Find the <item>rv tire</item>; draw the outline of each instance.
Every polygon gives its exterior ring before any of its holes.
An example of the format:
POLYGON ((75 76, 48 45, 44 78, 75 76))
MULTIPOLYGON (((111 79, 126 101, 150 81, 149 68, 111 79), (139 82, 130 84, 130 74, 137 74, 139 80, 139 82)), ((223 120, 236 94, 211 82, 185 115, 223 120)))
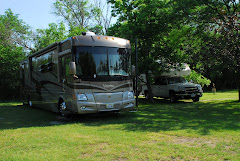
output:
POLYGON ((30 94, 28 94, 27 105, 31 107, 32 107, 32 103, 31 99, 30 94))
POLYGON ((60 98, 58 102, 58 113, 62 116, 67 118, 71 116, 68 112, 68 114, 65 113, 67 108, 65 101, 61 98, 60 98))

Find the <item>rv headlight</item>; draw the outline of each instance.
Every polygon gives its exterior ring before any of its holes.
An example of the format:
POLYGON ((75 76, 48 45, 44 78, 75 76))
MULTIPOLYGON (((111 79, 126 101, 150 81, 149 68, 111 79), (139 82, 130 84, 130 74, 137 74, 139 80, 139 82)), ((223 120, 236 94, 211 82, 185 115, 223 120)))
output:
POLYGON ((78 100, 81 101, 87 101, 88 99, 86 95, 84 94, 78 94, 77 97, 78 100))
POLYGON ((128 99, 130 99, 134 97, 134 96, 133 92, 128 92, 128 99))

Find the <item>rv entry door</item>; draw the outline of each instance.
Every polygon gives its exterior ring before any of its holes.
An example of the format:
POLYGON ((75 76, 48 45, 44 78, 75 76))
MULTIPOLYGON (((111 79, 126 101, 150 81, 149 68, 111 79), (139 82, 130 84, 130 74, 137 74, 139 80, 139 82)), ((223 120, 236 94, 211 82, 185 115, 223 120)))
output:
POLYGON ((71 55, 68 55, 64 56, 60 58, 61 66, 61 77, 63 88, 64 93, 66 90, 66 86, 69 81, 70 77, 69 68, 69 64, 71 61, 71 55))

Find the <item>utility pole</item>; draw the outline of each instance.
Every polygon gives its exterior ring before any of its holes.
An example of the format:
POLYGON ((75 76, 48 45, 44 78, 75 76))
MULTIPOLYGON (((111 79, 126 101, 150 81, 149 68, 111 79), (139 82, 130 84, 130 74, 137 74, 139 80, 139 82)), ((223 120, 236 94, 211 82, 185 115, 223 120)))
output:
POLYGON ((137 46, 137 37, 135 40, 135 64, 136 68, 135 66, 136 77, 135 84, 136 98, 136 106, 138 109, 138 61, 137 46))

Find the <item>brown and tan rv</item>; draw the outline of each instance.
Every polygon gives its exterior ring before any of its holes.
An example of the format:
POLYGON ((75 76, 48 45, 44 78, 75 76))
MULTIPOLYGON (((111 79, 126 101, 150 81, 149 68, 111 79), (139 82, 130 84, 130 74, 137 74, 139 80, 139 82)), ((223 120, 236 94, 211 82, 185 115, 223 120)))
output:
POLYGON ((135 110, 135 101, 133 89, 133 82, 131 62, 131 48, 129 40, 108 36, 98 36, 91 32, 87 32, 80 36, 71 37, 61 42, 57 42, 31 55, 29 55, 27 59, 21 62, 21 67, 22 93, 24 100, 24 102, 31 106, 43 108, 54 112, 58 112, 64 115, 72 114, 74 113, 79 114, 94 113, 106 111, 110 111, 117 112, 135 110))

